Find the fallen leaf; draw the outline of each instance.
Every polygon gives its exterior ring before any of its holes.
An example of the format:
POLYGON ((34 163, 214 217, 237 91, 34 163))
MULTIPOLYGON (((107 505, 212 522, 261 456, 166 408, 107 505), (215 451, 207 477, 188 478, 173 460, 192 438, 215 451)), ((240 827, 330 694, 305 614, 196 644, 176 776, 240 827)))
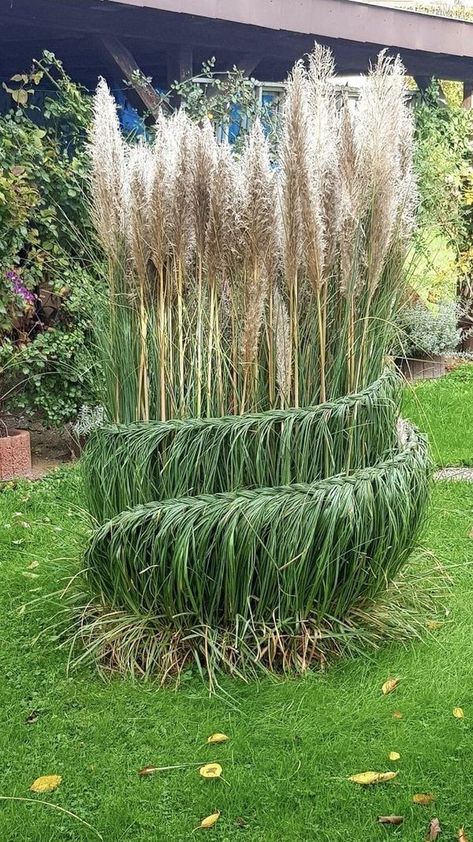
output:
POLYGON ((399 720, 403 718, 403 714, 399 711, 394 711, 392 715, 393 717, 394 718, 399 720))
POLYGON ((369 785, 381 783, 389 781, 395 778, 398 774, 398 772, 382 772, 369 771, 361 773, 349 777, 350 780, 361 785, 369 785))
POLYGON ((382 691, 383 695, 387 695, 394 691, 397 687, 399 683, 399 678, 390 678, 382 685, 382 691))
POLYGON ((220 816, 220 812, 218 811, 203 819, 198 827, 200 829, 209 829, 213 827, 217 822, 220 816))
POLYGON ((393 825, 401 825, 404 820, 403 816, 390 815, 388 816, 378 816, 378 823, 393 825))
POLYGON ((413 795, 412 799, 413 803, 421 805, 428 805, 432 803, 435 799, 433 795, 429 793, 420 793, 413 795))
POLYGON ((34 569, 38 567, 39 565, 39 561, 35 560, 34 560, 28 565, 28 569, 34 569))
POLYGON ((144 767, 138 771, 138 775, 144 777, 152 774, 158 770, 158 767, 150 766, 146 766, 144 767))
POLYGON ((428 830, 425 837, 426 842, 435 842, 441 832, 441 827, 438 818, 433 818, 430 823, 428 830))
POLYGON ((398 752, 392 751, 391 751, 388 756, 389 760, 394 761, 396 761, 400 759, 400 755, 398 752))
POLYGON ((222 733, 216 733, 208 737, 207 742, 209 744, 218 744, 223 743, 229 740, 228 736, 222 733))
POLYGON ((199 773, 202 777, 210 779, 211 778, 219 778, 222 773, 222 768, 220 764, 216 763, 210 763, 206 764, 199 769, 199 773))
POLYGON ((442 628, 443 624, 441 621, 433 620, 426 622, 426 626, 428 630, 433 631, 437 630, 441 628, 442 628))
POLYGON ((460 707, 455 707, 453 710, 453 716, 458 719, 463 719, 464 717, 464 712, 462 708, 460 707))
POLYGON ((235 826, 240 827, 238 828, 243 828, 247 827, 248 824, 246 820, 242 817, 236 817, 234 822, 235 826))
POLYGON ((59 786, 62 781, 62 777, 58 775, 48 775, 39 777, 34 781, 30 787, 31 792, 39 793, 52 792, 59 786))
POLYGON ((38 710, 34 710, 26 717, 25 722, 25 724, 33 724, 37 722, 39 718, 41 712, 38 710))
POLYGON ((468 838, 465 833, 465 832, 463 827, 458 830, 458 842, 469 842, 468 838))

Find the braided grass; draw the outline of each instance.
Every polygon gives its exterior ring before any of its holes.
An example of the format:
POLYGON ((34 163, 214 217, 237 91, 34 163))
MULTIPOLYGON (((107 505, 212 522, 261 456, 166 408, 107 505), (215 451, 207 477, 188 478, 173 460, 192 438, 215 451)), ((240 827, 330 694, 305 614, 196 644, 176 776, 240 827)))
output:
POLYGON ((395 444, 395 432, 399 406, 399 382, 393 371, 387 370, 380 378, 364 390, 324 404, 302 409, 278 410, 234 416, 106 426, 96 431, 89 441, 84 460, 84 466, 89 512, 100 523, 137 504, 188 495, 223 492, 243 488, 261 488, 309 482, 376 463, 395 444))
POLYGON ((190 658, 213 675, 222 668, 247 675, 261 666, 300 670, 323 657, 321 643, 329 628, 342 628, 353 611, 382 595, 403 567, 416 542, 426 503, 430 466, 424 437, 405 424, 395 444, 376 464, 312 482, 261 488, 242 488, 222 493, 202 493, 140 504, 102 524, 95 533, 86 554, 87 579, 92 592, 101 596, 96 606, 97 618, 87 629, 107 626, 115 645, 121 623, 134 641, 142 641, 134 655, 141 669, 163 676, 178 671, 190 658))

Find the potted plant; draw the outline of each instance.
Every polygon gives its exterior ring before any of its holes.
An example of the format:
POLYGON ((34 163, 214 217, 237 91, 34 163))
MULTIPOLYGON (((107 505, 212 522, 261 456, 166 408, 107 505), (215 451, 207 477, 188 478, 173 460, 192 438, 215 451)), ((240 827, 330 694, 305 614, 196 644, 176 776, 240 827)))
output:
POLYGON ((401 372, 410 379, 436 378, 445 374, 445 355, 455 350, 459 343, 462 331, 458 326, 459 318, 459 307, 456 301, 446 300, 440 302, 433 310, 420 301, 407 304, 400 310, 397 319, 396 363, 401 372))
POLYGON ((7 426, 3 422, 0 426, 0 481, 4 481, 24 477, 29 477, 31 474, 31 458, 30 433, 25 430, 12 429, 8 430, 7 426))

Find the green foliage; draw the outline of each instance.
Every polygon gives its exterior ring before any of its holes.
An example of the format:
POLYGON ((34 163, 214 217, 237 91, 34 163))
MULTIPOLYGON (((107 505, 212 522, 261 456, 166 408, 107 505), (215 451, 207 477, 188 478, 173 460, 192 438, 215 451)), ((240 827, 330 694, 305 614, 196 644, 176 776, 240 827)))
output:
POLYGON ((239 148, 256 118, 260 118, 269 131, 270 139, 277 133, 277 101, 273 102, 270 108, 260 103, 256 95, 255 88, 256 79, 248 77, 244 70, 236 66, 225 72, 215 72, 215 57, 202 64, 201 72, 189 79, 174 83, 171 89, 179 98, 190 118, 196 122, 202 122, 206 118, 210 119, 219 134, 226 136, 231 126, 237 148, 239 148))
POLYGON ((439 355, 455 350, 461 338, 461 331, 458 327, 460 309, 456 301, 441 301, 435 309, 428 308, 421 302, 404 306, 401 310, 398 317, 399 339, 399 353, 407 357, 422 354, 439 355))
MULTIPOLYGON (((473 225, 472 205, 473 163, 470 138, 473 132, 473 112, 456 105, 439 102, 439 86, 434 82, 423 100, 416 105, 416 133, 415 160, 421 203, 416 247, 426 261, 420 267, 431 271, 434 276, 432 287, 423 292, 435 300, 447 294, 455 294, 456 281, 472 270, 468 253, 471 248, 473 225), (440 265, 444 264, 443 251, 451 251, 450 290, 445 286, 446 276, 434 279, 439 270, 439 254, 441 259, 440 265)), ((445 272, 445 266, 440 271, 445 272)), ((422 277, 419 282, 422 287, 422 277)))
MULTIPOLYGON (((30 74, 16 74, 9 88, 16 106, 0 118, 0 326, 3 333, 0 361, 2 373, 1 395, 8 395, 8 406, 31 412, 39 410, 48 423, 59 424, 74 417, 79 406, 91 397, 92 383, 89 354, 91 317, 97 292, 94 276, 94 240, 86 203, 88 160, 85 143, 91 105, 84 92, 67 77, 61 65, 52 54, 46 52, 30 74), (24 289, 33 293, 33 304, 27 310, 5 275, 13 271, 24 289), (43 79, 55 93, 45 93, 42 107, 35 105, 31 95, 43 79), (14 93, 25 90, 25 97, 14 93)), ((41 100, 42 88, 38 87, 36 97, 41 100)))

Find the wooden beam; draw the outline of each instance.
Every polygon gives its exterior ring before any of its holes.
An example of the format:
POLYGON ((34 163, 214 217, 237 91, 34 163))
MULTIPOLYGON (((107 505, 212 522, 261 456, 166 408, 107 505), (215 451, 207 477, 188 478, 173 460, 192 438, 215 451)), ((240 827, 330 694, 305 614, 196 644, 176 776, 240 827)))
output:
POLYGON ((245 54, 238 60, 236 64, 237 68, 241 70, 249 77, 252 75, 258 65, 265 58, 260 54, 256 54, 253 53, 249 54, 245 54))
POLYGON ((469 81, 464 81, 463 86, 463 101, 462 106, 466 109, 473 109, 473 80, 469 81))
POLYGON ((447 101, 444 90, 443 89, 440 80, 430 76, 425 76, 415 75, 414 79, 416 83, 423 98, 424 98, 427 91, 434 80, 435 79, 438 92, 438 98, 437 103, 441 105, 446 105, 447 101))
POLYGON ((163 102, 163 98, 159 96, 151 84, 141 71, 137 63, 129 49, 123 45, 121 41, 117 38, 112 36, 103 36, 101 40, 109 56, 110 56, 125 78, 130 84, 147 110, 156 118, 159 116, 163 102))
POLYGON ((179 44, 168 48, 166 52, 167 60, 167 72, 168 88, 175 82, 182 82, 193 76, 193 51, 192 46, 185 44, 179 44))

